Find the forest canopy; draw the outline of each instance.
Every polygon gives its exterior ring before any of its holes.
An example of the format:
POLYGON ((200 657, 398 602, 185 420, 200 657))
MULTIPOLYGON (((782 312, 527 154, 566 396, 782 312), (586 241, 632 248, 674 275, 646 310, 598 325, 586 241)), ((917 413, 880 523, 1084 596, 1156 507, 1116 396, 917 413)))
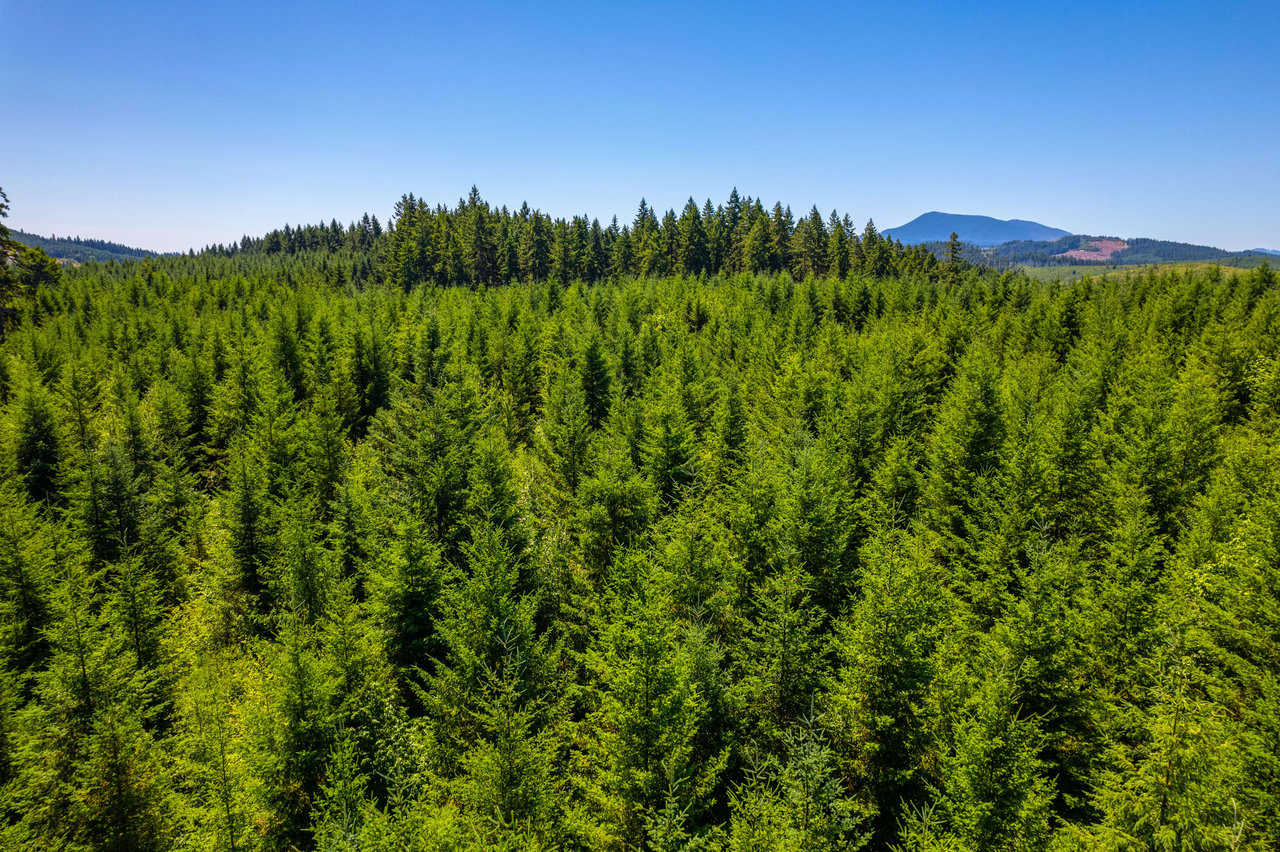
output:
POLYGON ((4 237, 4 329, 0 370, 0 846, 78 850, 610 849, 823 850, 1277 849, 1280 834, 1280 288, 1272 270, 1135 273, 1067 285, 974 266, 884 239, 873 225, 738 197, 659 214, 645 203, 627 225, 492 208, 475 192, 450 209, 404 195, 390 220, 299 226, 186 255, 57 268, 4 237))

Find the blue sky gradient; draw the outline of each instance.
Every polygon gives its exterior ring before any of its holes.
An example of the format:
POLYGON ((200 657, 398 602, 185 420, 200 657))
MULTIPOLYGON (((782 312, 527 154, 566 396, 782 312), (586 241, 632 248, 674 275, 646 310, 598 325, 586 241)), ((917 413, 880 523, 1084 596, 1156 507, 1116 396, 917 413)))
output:
POLYGON ((184 250, 296 223, 355 219, 367 210, 384 219, 403 192, 453 204, 474 184, 493 203, 630 221, 642 195, 660 210, 680 207, 688 196, 722 202, 732 188, 804 211, 812 204, 891 228, 929 210, 1029 219, 1076 232, 1169 239, 1239 249, 1280 244, 1280 3, 761 3, 553 4, 308 3, 0 2, 0 80, 7 106, 0 132, 0 181, 11 200, 10 226, 44 234, 92 236, 160 250, 184 250))

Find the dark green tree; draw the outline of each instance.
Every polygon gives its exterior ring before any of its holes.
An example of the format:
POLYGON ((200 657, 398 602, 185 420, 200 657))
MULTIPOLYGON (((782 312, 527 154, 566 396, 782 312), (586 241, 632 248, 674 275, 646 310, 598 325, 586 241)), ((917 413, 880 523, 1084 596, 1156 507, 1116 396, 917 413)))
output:
POLYGON ((611 380, 609 368, 605 362, 599 334, 591 334, 581 360, 581 377, 584 399, 588 415, 592 428, 599 428, 608 413, 610 402, 610 390, 611 380))
POLYGON ((18 437, 15 461, 28 497, 34 503, 53 504, 59 501, 58 475, 61 459, 53 404, 43 386, 33 383, 19 396, 17 418, 18 437))

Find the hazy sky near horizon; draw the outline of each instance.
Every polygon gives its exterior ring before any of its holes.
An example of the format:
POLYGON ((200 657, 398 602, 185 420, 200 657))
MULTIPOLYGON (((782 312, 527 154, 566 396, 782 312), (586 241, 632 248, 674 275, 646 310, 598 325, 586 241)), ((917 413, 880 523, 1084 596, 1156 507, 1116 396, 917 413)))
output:
POLYGON ((452 205, 475 184, 489 202, 630 222, 642 196, 658 209, 679 208, 689 196, 721 203, 732 188, 804 212, 812 205, 892 228, 930 210, 1033 220, 1075 232, 1161 238, 1238 249, 1280 246, 1280 2, 1102 2, 796 3, 211 3, 0 1, 0 84, 7 108, 0 124, 0 184, 11 199, 9 226, 39 233, 102 238, 155 250, 186 250, 301 223, 354 220, 367 211, 385 219, 404 192, 452 205))

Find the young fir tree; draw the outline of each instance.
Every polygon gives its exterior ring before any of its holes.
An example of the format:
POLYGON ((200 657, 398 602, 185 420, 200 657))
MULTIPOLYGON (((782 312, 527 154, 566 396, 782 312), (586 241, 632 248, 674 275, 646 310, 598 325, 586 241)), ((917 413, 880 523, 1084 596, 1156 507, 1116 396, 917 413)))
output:
POLYGON ((729 793, 731 814, 726 847, 730 852, 808 850, 852 850, 863 848, 870 838, 865 830, 863 809, 842 784, 836 769, 836 756, 827 742, 819 719, 804 718, 783 734, 784 749, 781 757, 749 750, 746 778, 729 793))
POLYGON ((582 781, 582 804, 570 818, 570 829, 589 845, 647 847, 661 813, 671 807, 695 820, 710 805, 709 796, 725 764, 725 753, 700 754, 697 748, 707 704, 691 675, 689 658, 680 641, 680 624, 672 615, 670 594, 663 574, 633 557, 628 557, 598 626, 599 638, 588 652, 587 663, 593 684, 589 698, 591 709, 584 731, 589 768, 582 781))
POLYGON ((834 643, 838 664, 829 687, 827 721, 847 780, 861 790, 872 808, 874 837, 882 845, 895 842, 900 821, 910 808, 924 805, 936 758, 932 733, 936 722, 931 699, 938 667, 934 655, 949 619, 947 598, 928 565, 900 532, 886 531, 863 546, 862 599, 837 623, 834 643))
POLYGON ((61 461, 54 409, 48 394, 39 382, 32 382, 19 397, 16 422, 18 433, 15 463, 29 500, 39 504, 53 504, 60 498, 58 478, 61 461))
POLYGON ((590 338, 581 360, 581 380, 585 405, 591 426, 598 429, 606 418, 609 410, 611 377, 601 349, 601 341, 598 334, 593 334, 590 338))
POLYGON ((1049 806, 1053 796, 1052 782, 1043 774, 1038 757, 1040 738, 1036 720, 1021 716, 1016 682, 1007 670, 1007 660, 997 657, 981 660, 980 678, 950 733, 951 744, 941 757, 941 789, 935 806, 912 810, 903 824, 904 849, 922 850, 950 848, 1004 850, 1032 850, 1048 848, 1050 829, 1049 806), (938 823, 930 825, 936 815, 938 823))
POLYGON ((811 709, 818 689, 826 643, 822 631, 826 614, 811 601, 812 576, 790 559, 756 588, 738 664, 742 673, 735 690, 740 696, 747 717, 757 733, 767 741, 776 743, 784 730, 811 709))

